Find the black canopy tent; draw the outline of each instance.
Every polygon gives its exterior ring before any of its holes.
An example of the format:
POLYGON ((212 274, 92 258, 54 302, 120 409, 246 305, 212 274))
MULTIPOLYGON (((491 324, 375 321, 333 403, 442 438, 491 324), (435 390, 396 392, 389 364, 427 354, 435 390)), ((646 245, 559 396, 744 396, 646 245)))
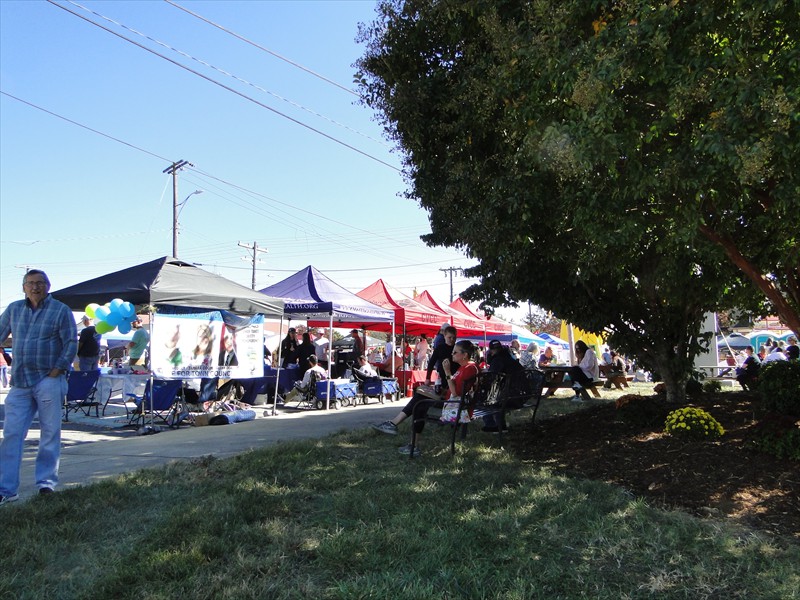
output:
MULTIPOLYGON (((120 298, 135 305, 138 313, 146 306, 171 306, 200 311, 222 311, 240 317, 229 316, 233 320, 241 321, 241 317, 259 314, 272 318, 282 318, 284 310, 283 300, 266 295, 172 257, 162 257, 155 260, 114 272, 53 292, 51 295, 75 311, 82 311, 91 303, 103 304, 115 298, 120 298)), ((150 334, 152 342, 153 318, 150 322, 150 334)))
POLYGON ((53 296, 75 311, 82 311, 90 303, 103 304, 115 298, 120 298, 137 306, 152 305, 168 305, 209 310, 227 311, 241 315, 261 314, 270 318, 282 318, 284 310, 284 302, 280 299, 271 297, 172 257, 162 257, 155 260, 111 273, 53 292, 53 296))

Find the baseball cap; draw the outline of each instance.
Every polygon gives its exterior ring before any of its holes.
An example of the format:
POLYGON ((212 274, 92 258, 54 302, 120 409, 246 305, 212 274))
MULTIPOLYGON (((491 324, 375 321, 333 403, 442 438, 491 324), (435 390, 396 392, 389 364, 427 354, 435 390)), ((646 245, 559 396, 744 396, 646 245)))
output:
POLYGON ((326 331, 322 328, 318 328, 316 331, 317 334, 324 334, 325 332, 326 331))
POLYGON ((502 347, 502 343, 498 340, 492 340, 489 344, 489 349, 495 350, 503 348, 502 347))

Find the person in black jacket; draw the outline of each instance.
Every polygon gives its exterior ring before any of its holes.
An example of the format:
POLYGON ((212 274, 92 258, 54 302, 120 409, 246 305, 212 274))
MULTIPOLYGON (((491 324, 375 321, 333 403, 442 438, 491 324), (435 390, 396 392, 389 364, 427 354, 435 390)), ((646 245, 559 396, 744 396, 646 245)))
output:
POLYGON ((305 331, 302 335, 302 343, 297 348, 295 352, 299 368, 298 375, 302 376, 311 366, 308 360, 310 356, 316 356, 316 348, 311 340, 309 332, 305 331))
MULTIPOLYGON (((487 361, 489 366, 488 372, 497 374, 510 375, 524 371, 524 367, 516 360, 507 347, 503 346, 499 340, 493 340, 489 343, 487 361)), ((504 431, 508 429, 505 422, 498 423, 498 419, 493 414, 483 417, 484 423, 483 432, 498 433, 500 428, 504 431)))
POLYGON ((747 356, 744 361, 741 367, 736 370, 737 373, 736 378, 744 390, 749 390, 757 377, 760 369, 761 363, 757 356, 754 356, 754 352, 752 347, 747 347, 745 350, 747 356))
MULTIPOLYGON (((429 360, 426 375, 425 385, 431 385, 431 375, 435 368, 439 377, 439 383, 446 381, 446 376, 441 363, 443 359, 450 359, 456 342, 457 332, 456 328, 452 326, 447 326, 444 330, 444 343, 435 347, 429 360)), ((457 370, 458 366, 455 362, 452 369, 457 370)))
POLYGON ((287 335, 281 343, 280 352, 282 367, 286 368, 289 364, 293 364, 297 362, 296 350, 297 348, 296 332, 295 328, 289 328, 287 335))

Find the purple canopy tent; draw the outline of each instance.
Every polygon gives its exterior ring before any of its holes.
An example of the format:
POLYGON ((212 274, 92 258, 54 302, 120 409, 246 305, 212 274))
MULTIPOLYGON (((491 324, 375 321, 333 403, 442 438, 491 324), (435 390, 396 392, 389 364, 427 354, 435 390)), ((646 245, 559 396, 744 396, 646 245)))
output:
MULTIPOLYGON (((332 331, 335 322, 345 323, 354 328, 365 329, 367 325, 390 323, 394 330, 394 312, 376 305, 350 292, 336 283, 312 266, 308 266, 283 280, 262 290, 261 293, 284 301, 284 314, 289 316, 290 321, 293 316, 308 320, 310 326, 319 326, 328 325, 332 331)), ((330 381, 331 365, 329 360, 328 369, 328 381, 330 381)), ((326 408, 329 407, 330 390, 328 390, 326 408)), ((277 399, 277 389, 273 407, 273 415, 277 399)), ((279 366, 281 359, 279 346, 279 366)))

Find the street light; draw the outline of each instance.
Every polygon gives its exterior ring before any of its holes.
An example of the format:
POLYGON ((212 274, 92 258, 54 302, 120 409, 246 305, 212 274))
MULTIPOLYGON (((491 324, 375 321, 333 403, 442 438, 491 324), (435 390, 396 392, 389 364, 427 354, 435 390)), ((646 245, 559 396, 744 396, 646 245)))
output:
POLYGON ((178 219, 181 211, 191 196, 203 193, 203 190, 195 190, 186 197, 182 202, 173 204, 173 227, 172 231, 173 235, 173 245, 172 254, 174 258, 178 258, 178 219))

